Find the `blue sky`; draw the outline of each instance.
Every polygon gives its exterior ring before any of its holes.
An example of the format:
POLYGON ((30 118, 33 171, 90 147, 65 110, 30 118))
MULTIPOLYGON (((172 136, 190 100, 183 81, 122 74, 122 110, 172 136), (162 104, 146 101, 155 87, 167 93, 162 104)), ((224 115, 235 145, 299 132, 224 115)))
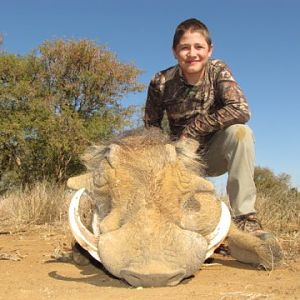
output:
MULTIPOLYGON (((224 1, 208 0, 99 0, 25 0, 1 0, 0 5, 0 31, 4 36, 3 50, 13 53, 25 54, 38 47, 43 41, 58 38, 73 39, 88 38, 108 47, 123 62, 131 62, 144 71, 139 80, 147 85, 155 72, 176 64, 171 51, 172 38, 176 25, 189 17, 195 17, 203 21, 210 29, 214 44, 214 57, 224 60, 228 64, 248 99, 252 112, 252 118, 249 124, 254 131, 256 140, 257 165, 271 168, 276 174, 285 173, 291 175, 293 185, 300 188, 300 97, 299 93, 300 81, 300 16, 300 1, 296 0, 228 0, 224 1)), ((130 95, 123 101, 124 105, 131 104, 144 104, 146 96, 146 92, 130 95)))

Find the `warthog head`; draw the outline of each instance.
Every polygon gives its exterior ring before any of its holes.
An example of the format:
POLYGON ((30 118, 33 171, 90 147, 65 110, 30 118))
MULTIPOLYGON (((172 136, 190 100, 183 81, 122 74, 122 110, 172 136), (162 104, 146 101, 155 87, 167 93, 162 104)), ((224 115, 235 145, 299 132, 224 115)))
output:
POLYGON ((78 203, 83 190, 79 190, 73 199, 70 208, 69 215, 72 232, 79 243, 104 265, 107 270, 117 277, 125 279, 128 283, 134 286, 155 286, 176 285, 183 279, 190 276, 198 270, 206 258, 210 255, 227 234, 230 222, 230 216, 227 208, 222 208, 221 202, 216 199, 212 184, 200 176, 202 165, 195 153, 198 146, 196 142, 189 140, 175 144, 170 142, 159 130, 146 130, 125 136, 105 147, 96 147, 84 156, 90 172, 83 176, 69 179, 68 186, 75 188, 85 187, 96 208, 94 212, 93 233, 87 230, 80 221, 78 210, 78 203))

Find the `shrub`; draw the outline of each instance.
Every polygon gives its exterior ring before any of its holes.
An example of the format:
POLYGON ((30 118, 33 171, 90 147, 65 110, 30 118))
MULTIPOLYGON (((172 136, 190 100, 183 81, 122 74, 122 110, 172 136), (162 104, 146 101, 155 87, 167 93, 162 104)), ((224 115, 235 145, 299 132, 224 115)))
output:
POLYGON ((300 224, 300 194, 297 189, 291 186, 290 181, 290 175, 284 174, 276 175, 268 168, 257 167, 255 171, 255 181, 257 189, 257 199, 256 206, 259 218, 265 228, 275 233, 275 235, 279 237, 282 242, 283 247, 286 252, 287 256, 292 256, 300 253, 300 236, 299 232, 300 224))

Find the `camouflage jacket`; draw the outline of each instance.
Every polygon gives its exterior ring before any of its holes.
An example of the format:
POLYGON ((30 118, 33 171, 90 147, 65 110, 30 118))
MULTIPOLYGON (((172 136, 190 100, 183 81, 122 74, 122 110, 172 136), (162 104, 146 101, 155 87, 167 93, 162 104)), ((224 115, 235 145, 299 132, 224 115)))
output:
POLYGON ((161 127, 161 123, 165 110, 167 114, 172 137, 179 138, 182 134, 196 139, 202 142, 208 141, 213 134, 219 130, 238 123, 242 124, 247 122, 250 117, 250 113, 247 102, 244 95, 239 86, 233 77, 231 72, 226 64, 219 60, 209 60, 206 66, 204 78, 201 84, 196 86, 190 85, 184 80, 178 65, 171 67, 156 74, 149 84, 146 103, 144 121, 146 127, 154 126, 161 127))

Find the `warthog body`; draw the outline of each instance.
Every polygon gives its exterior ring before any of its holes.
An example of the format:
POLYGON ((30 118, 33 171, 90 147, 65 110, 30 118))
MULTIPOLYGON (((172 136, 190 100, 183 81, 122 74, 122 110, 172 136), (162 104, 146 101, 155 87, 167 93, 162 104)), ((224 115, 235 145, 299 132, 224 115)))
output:
POLYGON ((252 235, 237 230, 228 220, 228 211, 214 193, 213 185, 201 176, 202 165, 195 153, 198 146, 195 141, 189 140, 175 144, 157 130, 146 130, 132 133, 117 140, 106 147, 96 147, 84 156, 89 172, 85 175, 72 178, 67 182, 69 187, 78 189, 84 187, 95 206, 93 222, 93 234, 83 227, 77 212, 80 195, 77 194, 70 207, 70 220, 72 232, 81 246, 90 252, 96 259, 100 260, 105 268, 114 275, 125 280, 133 286, 154 286, 175 285, 185 278, 196 272, 219 244, 227 235, 229 248, 232 256, 243 262, 271 268, 281 259, 280 248, 274 239, 264 241, 252 235))

